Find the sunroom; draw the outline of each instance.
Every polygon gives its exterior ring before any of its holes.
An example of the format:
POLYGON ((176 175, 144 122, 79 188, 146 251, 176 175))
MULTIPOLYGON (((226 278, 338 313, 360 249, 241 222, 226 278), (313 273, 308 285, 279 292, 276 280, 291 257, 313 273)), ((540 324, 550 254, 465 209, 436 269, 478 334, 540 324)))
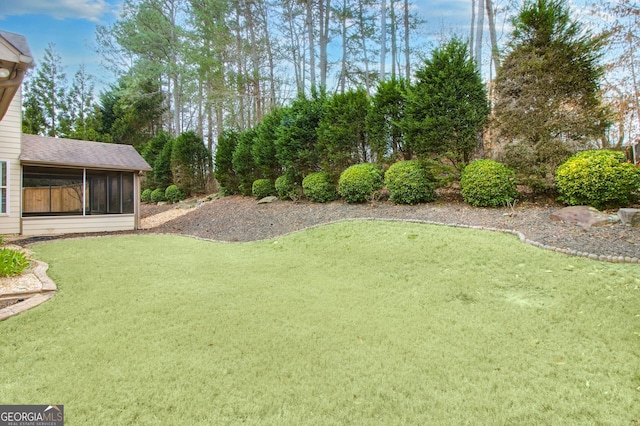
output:
POLYGON ((23 134, 20 160, 22 172, 21 235, 35 235, 132 230, 139 228, 139 209, 140 175, 151 168, 132 146, 45 137, 23 134))

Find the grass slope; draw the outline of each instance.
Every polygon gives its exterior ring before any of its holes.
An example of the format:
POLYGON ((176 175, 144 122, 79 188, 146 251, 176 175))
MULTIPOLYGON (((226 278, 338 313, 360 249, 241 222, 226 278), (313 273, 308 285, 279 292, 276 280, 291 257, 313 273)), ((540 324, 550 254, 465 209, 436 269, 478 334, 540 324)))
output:
POLYGON ((191 424, 553 424, 637 424, 640 420, 640 270, 637 265, 617 265, 569 257, 525 245, 508 235, 411 223, 347 222, 318 228, 266 242, 235 244, 214 243, 173 236, 131 236, 51 242, 34 247, 38 258, 50 263, 50 275, 60 287, 57 297, 38 308, 0 323, 0 404, 64 404, 68 425, 191 424))

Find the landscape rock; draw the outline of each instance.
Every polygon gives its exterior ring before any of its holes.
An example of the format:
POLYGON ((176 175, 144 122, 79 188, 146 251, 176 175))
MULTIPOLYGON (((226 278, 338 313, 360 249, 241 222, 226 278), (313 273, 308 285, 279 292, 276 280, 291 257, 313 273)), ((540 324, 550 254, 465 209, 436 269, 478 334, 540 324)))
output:
POLYGON ((271 203, 277 200, 277 197, 275 196, 268 196, 263 198, 258 201, 258 204, 264 204, 271 203))
POLYGON ((601 212, 592 207, 586 206, 569 206, 552 213, 550 216, 552 220, 564 222, 565 223, 578 225, 586 228, 593 227, 604 226, 616 223, 620 221, 619 215, 612 215, 601 212))
POLYGON ((640 227, 640 209, 630 208, 620 208, 617 213, 623 225, 634 227, 640 227))

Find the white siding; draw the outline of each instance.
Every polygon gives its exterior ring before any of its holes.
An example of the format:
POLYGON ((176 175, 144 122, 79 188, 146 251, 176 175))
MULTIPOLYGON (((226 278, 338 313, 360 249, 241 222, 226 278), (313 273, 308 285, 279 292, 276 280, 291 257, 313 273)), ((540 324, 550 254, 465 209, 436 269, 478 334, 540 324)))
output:
POLYGON ((21 91, 19 90, 14 97, 5 116, 0 122, 0 159, 8 162, 9 175, 8 178, 8 197, 7 214, 0 214, 0 234, 4 235, 20 233, 21 199, 21 169, 19 160, 21 145, 21 91))
POLYGON ((135 215, 131 214, 124 215, 104 215, 80 216, 42 217, 31 217, 22 219, 22 235, 47 235, 90 232, 112 232, 119 231, 134 230, 136 225, 135 215))

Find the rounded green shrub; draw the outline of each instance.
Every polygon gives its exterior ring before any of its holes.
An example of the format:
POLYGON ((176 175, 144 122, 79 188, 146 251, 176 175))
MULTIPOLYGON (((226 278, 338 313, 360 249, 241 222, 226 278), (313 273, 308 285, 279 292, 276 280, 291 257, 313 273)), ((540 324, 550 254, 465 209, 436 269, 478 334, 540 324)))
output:
POLYGON ((289 199, 294 201, 299 199, 301 194, 301 189, 294 179, 287 175, 284 175, 277 178, 275 182, 275 187, 278 197, 283 200, 289 199))
POLYGON ((171 185, 165 189, 165 199, 173 204, 182 200, 186 197, 185 193, 176 185, 171 185))
POLYGON ((621 152, 606 150, 592 150, 577 153, 557 168, 555 175, 556 188, 559 194, 559 199, 569 205, 588 205, 600 209, 608 207, 616 207, 628 205, 638 193, 640 189, 640 169, 625 161, 625 155, 621 152))
POLYGON ((304 195, 312 201, 323 203, 335 200, 339 197, 337 191, 335 182, 331 175, 327 172, 318 172, 310 174, 303 179, 302 186, 304 195))
POLYGON ((462 172, 460 182, 461 194, 465 202, 474 206, 487 207, 497 207, 504 206, 514 201, 518 194, 514 176, 514 171, 503 164, 492 160, 486 159, 484 160, 476 160, 467 165, 462 172))
POLYGON ((260 199, 268 196, 272 196, 276 194, 275 186, 272 180, 268 179, 258 179, 253 182, 252 187, 252 193, 255 198, 260 199))
POLYGON ((165 190, 160 188, 157 188, 151 192, 151 201, 155 203, 163 201, 165 201, 165 190))
POLYGON ((403 161, 392 164, 386 172, 384 177, 384 181, 390 196, 391 201, 400 204, 413 204, 435 200, 435 179, 425 163, 415 160, 408 161, 403 161))
POLYGON ((380 169, 377 165, 369 163, 364 163, 351 166, 341 173, 338 185, 339 194, 343 197, 346 202, 351 203, 364 202, 370 200, 375 192, 383 187, 383 175, 380 169))
POLYGON ((146 203, 151 201, 151 196, 152 190, 150 189, 145 189, 141 194, 141 201, 146 203))

